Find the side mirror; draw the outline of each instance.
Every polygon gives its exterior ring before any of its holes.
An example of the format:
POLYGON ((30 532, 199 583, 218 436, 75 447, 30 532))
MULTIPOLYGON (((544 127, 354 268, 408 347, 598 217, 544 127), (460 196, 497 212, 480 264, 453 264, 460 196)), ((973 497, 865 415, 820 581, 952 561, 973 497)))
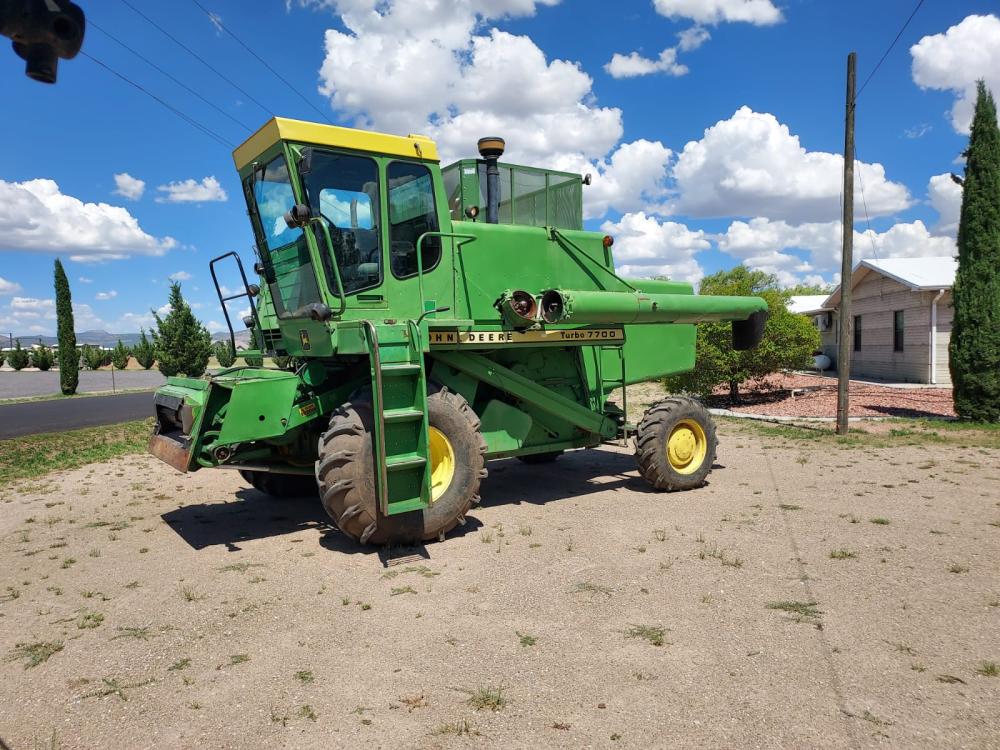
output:
POLYGON ((310 208, 304 204, 296 204, 284 214, 284 219, 288 228, 299 228, 305 226, 308 222, 311 216, 310 208))
POLYGON ((741 321, 732 321, 732 340, 733 348, 738 351, 744 351, 753 349, 759 344, 763 337, 768 316, 768 311, 764 310, 752 313, 748 319, 741 321))

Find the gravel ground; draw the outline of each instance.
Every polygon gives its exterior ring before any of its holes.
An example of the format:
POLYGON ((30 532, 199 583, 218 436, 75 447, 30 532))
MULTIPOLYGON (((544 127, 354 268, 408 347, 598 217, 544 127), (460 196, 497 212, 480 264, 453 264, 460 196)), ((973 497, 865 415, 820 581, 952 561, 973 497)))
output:
MULTIPOLYGON (((29 368, 16 373, 6 365, 0 372, 0 399, 19 398, 53 395, 60 394, 59 375, 58 371, 41 372, 29 368)), ((147 388, 153 390, 165 382, 164 376, 157 370, 121 370, 114 372, 114 386, 118 390, 147 388)), ((112 375, 110 370, 88 371, 79 372, 79 382, 78 393, 112 392, 112 375)))
MULTIPOLYGON (((744 392, 742 403, 732 404, 728 397, 728 388, 716 390, 716 396, 709 400, 709 405, 734 411, 773 416, 836 417, 837 383, 835 378, 798 374, 780 374, 769 377, 761 387, 744 392), (793 397, 791 389, 807 389, 793 397)), ((853 417, 955 417, 951 388, 900 388, 855 381, 850 381, 849 390, 850 409, 848 414, 853 417)))
POLYGON ((1000 662, 1000 450, 933 442, 888 448, 762 435, 763 427, 724 421, 719 458, 708 487, 670 495, 648 492, 625 448, 570 453, 543 470, 512 460, 491 463, 481 505, 447 541, 389 555, 350 544, 329 527, 316 500, 272 501, 249 489, 234 472, 205 471, 183 476, 149 457, 136 455, 0 490, 0 737, 10 748, 339 747, 430 748, 869 747, 1000 748, 1000 681, 983 662, 1000 662), (33 668, 26 647, 47 643, 60 648, 33 668), (477 690, 499 688, 503 702, 477 690))

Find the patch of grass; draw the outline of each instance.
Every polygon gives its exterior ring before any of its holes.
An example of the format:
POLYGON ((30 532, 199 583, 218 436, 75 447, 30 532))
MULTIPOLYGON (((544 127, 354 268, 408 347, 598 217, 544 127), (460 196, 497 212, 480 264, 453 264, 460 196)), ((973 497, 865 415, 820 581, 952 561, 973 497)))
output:
POLYGON ((113 637, 111 640, 123 638, 132 638, 145 641, 149 639, 150 635, 149 630, 149 626, 133 627, 125 627, 119 626, 117 630, 119 634, 113 637))
POLYGON ((782 503, 777 506, 780 509, 786 511, 794 511, 801 510, 802 506, 791 504, 782 503))
POLYGON ((961 574, 969 572, 970 568, 966 565, 958 563, 953 563, 947 568, 948 572, 955 574, 961 574))
POLYGON ((639 638, 645 640, 654 646, 659 647, 664 645, 666 629, 660 626, 632 625, 625 633, 626 637, 631 638, 639 638))
POLYGON ((308 719, 315 722, 317 719, 317 715, 312 707, 308 704, 304 704, 299 708, 297 713, 299 717, 308 719))
POLYGON ((407 706, 408 712, 412 713, 415 709, 429 706, 430 704, 426 699, 424 694, 420 693, 412 696, 405 696, 399 699, 401 703, 407 706))
POLYGON ((500 711, 507 705, 508 701, 504 694, 505 689, 503 685, 480 687, 472 691, 468 700, 469 705, 478 710, 485 710, 500 711))
POLYGON ((520 535, 525 536, 531 536, 532 532, 532 527, 529 525, 525 525, 521 524, 519 528, 520 535))
POLYGON ((153 419, 147 419, 128 423, 56 433, 50 433, 13 438, 3 441, 4 450, 0 452, 0 486, 16 480, 37 478, 54 471, 76 468, 91 463, 108 460, 123 455, 146 452, 153 419))
POLYGON ((184 586, 180 588, 180 593, 183 599, 188 602, 193 602, 201 600, 205 598, 205 595, 199 594, 197 592, 193 587, 184 586))
POLYGON ((975 670, 980 676, 989 677, 996 677, 1000 676, 1000 664, 990 661, 983 661, 975 670))
POLYGON ((882 517, 875 517, 870 519, 870 523, 877 525, 890 525, 890 520, 886 518, 882 517))
POLYGON ((98 627, 103 623, 104 619, 103 614, 92 612, 83 612, 77 620, 77 627, 80 629, 93 629, 98 627))
POLYGON ((234 654, 229 657, 229 660, 226 666, 232 666, 248 662, 250 661, 250 656, 247 654, 234 654))
POLYGON ((444 735, 469 736, 479 736, 480 732, 466 719, 460 719, 459 721, 442 724, 435 730, 435 734, 444 735))
POLYGON ((66 558, 62 561, 61 568, 66 569, 70 568, 76 562, 75 558, 69 557, 71 558, 66 558))
POLYGON ((857 554, 846 549, 840 548, 842 549, 833 550, 829 553, 829 557, 836 560, 853 559, 857 558, 857 554))
POLYGON ((739 431, 754 433, 766 438, 776 438, 799 443, 809 443, 817 448, 828 447, 867 449, 876 448, 889 448, 906 445, 947 444, 966 447, 1000 448, 1000 425, 941 419, 904 419, 894 420, 898 427, 891 427, 889 433, 870 433, 854 427, 848 435, 838 436, 831 427, 821 427, 769 424, 755 420, 719 418, 739 431))
POLYGON ((609 587, 587 581, 576 583, 570 593, 599 593, 611 598, 612 592, 609 587))
POLYGON ((533 636, 515 631, 515 634, 518 636, 521 647, 530 647, 536 645, 537 642, 537 638, 533 636))
POLYGON ((127 701, 128 697, 124 691, 126 690, 135 689, 151 684, 154 680, 150 679, 141 682, 122 684, 115 678, 102 678, 104 685, 102 688, 80 696, 81 699, 90 698, 100 698, 115 694, 122 701, 127 701))
POLYGON ((244 573, 251 568, 264 567, 261 563, 239 562, 220 567, 219 572, 235 572, 244 573))
POLYGON ((390 596, 395 596, 403 594, 417 594, 417 591, 410 585, 399 587, 394 587, 391 589, 390 596))
POLYGON ((168 668, 169 671, 180 671, 186 669, 191 663, 191 659, 187 657, 184 657, 171 664, 168 668))
POLYGON ((312 670, 301 670, 294 673, 296 679, 305 684, 313 683, 315 679, 312 670))
POLYGON ((767 609, 782 611, 792 615, 797 622, 818 620, 823 613, 817 609, 817 602, 813 601, 809 602, 791 601, 785 600, 769 602, 766 606, 767 609))
POLYGON ((487 529, 480 532, 480 541, 485 544, 491 544, 494 540, 493 532, 487 529))
POLYGON ((25 664, 25 669, 33 668, 45 662, 53 655, 63 650, 63 641, 51 641, 49 642, 21 643, 16 644, 8 660, 13 661, 24 659, 25 664))

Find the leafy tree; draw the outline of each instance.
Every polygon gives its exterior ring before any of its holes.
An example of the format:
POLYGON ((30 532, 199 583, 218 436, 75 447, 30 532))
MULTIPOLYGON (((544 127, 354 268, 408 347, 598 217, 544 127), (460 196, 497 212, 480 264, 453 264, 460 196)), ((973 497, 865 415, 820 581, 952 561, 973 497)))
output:
POLYGON ((31 365, 41 371, 49 371, 54 361, 52 350, 42 344, 36 349, 32 350, 31 355, 31 365))
POLYGON ((830 295, 836 288, 832 285, 811 284, 799 284, 784 290, 790 296, 825 295, 830 295))
POLYGON ((60 260, 55 259, 54 282, 57 320, 58 360, 61 392, 65 395, 72 395, 76 393, 79 379, 80 354, 77 348, 74 327, 71 293, 69 283, 60 260))
POLYGON ((22 348, 19 338, 15 344, 15 348, 8 353, 8 360, 10 365, 15 371, 19 371, 28 366, 29 362, 29 355, 28 351, 22 348))
POLYGON ((2 367, 6 359, 6 353, 2 350, 0 350, 0 367, 2 367))
POLYGON ((732 346, 731 323, 704 323, 698 325, 696 363, 694 371, 667 377, 665 386, 672 391, 684 391, 708 396, 720 385, 728 385, 731 401, 738 402, 740 383, 760 381, 769 375, 783 369, 796 369, 810 366, 811 356, 820 344, 818 331, 806 317, 788 312, 786 305, 790 294, 778 288, 776 277, 759 271, 752 271, 741 265, 729 271, 721 271, 702 280, 700 294, 712 295, 760 296, 768 302, 769 316, 762 341, 756 348, 748 351, 735 351, 732 346))
POLYGON ((97 370, 109 364, 111 360, 111 354, 100 347, 93 345, 85 345, 81 348, 83 364, 90 370, 97 370))
POLYGON ((230 342, 226 341, 218 341, 214 346, 214 354, 219 364, 223 368, 230 368, 234 363, 236 358, 230 342))
POLYGON ((263 367, 263 356, 245 356, 243 357, 245 364, 249 367, 263 367))
POLYGON ((979 80, 977 99, 968 148, 958 235, 958 269, 953 290, 954 317, 949 348, 955 410, 959 416, 973 420, 995 422, 1000 420, 1000 135, 995 101, 983 82, 979 80))
POLYGON ((153 314, 156 321, 156 330, 152 331, 154 346, 159 369, 165 375, 170 376, 184 374, 190 377, 199 377, 205 372, 212 349, 211 337, 204 325, 199 322, 182 296, 180 282, 172 282, 169 296, 170 312, 162 319, 154 310, 153 314))
POLYGON ((140 329, 140 339, 132 349, 132 353, 139 365, 148 370, 152 367, 155 361, 155 350, 153 344, 147 337, 144 329, 140 329))
POLYGON ((111 363, 116 369, 123 370, 127 368, 129 359, 131 355, 130 349, 119 339, 115 347, 111 353, 111 363))

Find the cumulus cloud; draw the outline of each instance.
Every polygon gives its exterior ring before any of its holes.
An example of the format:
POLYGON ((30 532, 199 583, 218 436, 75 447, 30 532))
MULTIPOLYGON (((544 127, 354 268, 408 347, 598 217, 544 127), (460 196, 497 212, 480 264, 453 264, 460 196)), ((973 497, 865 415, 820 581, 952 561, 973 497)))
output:
POLYGON ((186 281, 191 279, 192 275, 188 272, 182 270, 173 273, 168 276, 168 279, 175 281, 186 281))
POLYGON ((930 203, 939 215, 939 219, 934 228, 934 234, 956 237, 960 216, 963 188, 952 179, 949 172, 931 177, 928 184, 928 195, 930 203))
POLYGON ((615 238, 614 253, 617 272, 624 276, 641 277, 668 276, 672 279, 697 281, 705 274, 694 256, 700 251, 709 249, 711 245, 703 230, 692 230, 683 224, 671 221, 661 221, 640 211, 624 214, 618 222, 607 221, 602 224, 601 230, 615 238))
POLYGON ((330 98, 333 109, 355 119, 357 124, 391 132, 423 132, 435 138, 445 161, 475 154, 475 141, 485 134, 499 134, 507 139, 509 161, 545 165, 560 157, 603 158, 622 136, 621 112, 617 108, 599 107, 594 101, 591 78, 573 61, 548 59, 529 37, 511 34, 494 28, 481 32, 481 25, 495 18, 532 14, 540 3, 529 0, 462 0, 452 3, 375 2, 371 0, 338 0, 327 4, 340 14, 346 32, 330 28, 325 35, 325 58, 320 71, 320 90, 330 98))
POLYGON ((93 283, 93 280, 87 277, 81 276, 77 279, 80 283, 89 284, 93 283))
POLYGON ((95 295, 95 299, 99 301, 104 301, 109 300, 115 298, 118 294, 116 290, 111 290, 104 292, 99 292, 95 295))
POLYGON ((716 24, 724 22, 744 22, 756 25, 771 25, 781 22, 783 18, 781 11, 769 0, 654 0, 654 7, 658 13, 671 19, 684 18, 692 20, 700 24, 716 24))
POLYGON ((10 281, 0 276, 0 295, 11 295, 16 294, 22 291, 22 287, 18 283, 10 281))
POLYGON ((175 203, 188 202, 201 202, 224 201, 228 200, 228 195, 219 182, 214 176, 207 176, 200 181, 189 179, 158 186, 157 190, 165 194, 156 198, 157 202, 175 203))
POLYGON ((678 51, 694 51, 710 38, 709 31, 697 25, 677 34, 679 40, 677 46, 664 48, 656 59, 646 58, 636 51, 625 55, 616 52, 604 67, 607 73, 616 79, 642 76, 657 73, 663 73, 676 77, 685 75, 690 71, 687 66, 677 61, 678 51))
POLYGON ((1000 18, 994 15, 970 15, 943 33, 925 36, 910 48, 913 80, 922 88, 951 91, 956 97, 951 113, 951 122, 956 131, 967 134, 970 128, 976 97, 976 81, 982 78, 993 91, 1000 91, 1000 18))
MULTIPOLYGON (((805 150, 795 135, 772 114, 755 112, 744 105, 729 119, 720 121, 706 130, 702 139, 687 143, 679 155, 673 170, 678 195, 667 207, 669 211, 697 217, 760 216, 797 222, 832 220, 840 213, 843 161, 841 154, 805 150)), ((905 186, 887 179, 883 165, 857 162, 856 172, 863 183, 869 215, 874 216, 889 214, 906 209, 912 202, 905 186)))
POLYGON ((81 262, 120 259, 135 255, 161 256, 177 244, 172 237, 155 238, 140 228, 137 220, 124 208, 102 203, 86 203, 75 197, 63 194, 55 180, 36 179, 18 183, 0 180, 0 249, 42 252, 68 252, 72 260, 81 262))
POLYGON ((116 185, 116 189, 112 192, 130 200, 137 200, 141 198, 144 193, 146 184, 143 180, 133 177, 127 173, 113 174, 116 185))

